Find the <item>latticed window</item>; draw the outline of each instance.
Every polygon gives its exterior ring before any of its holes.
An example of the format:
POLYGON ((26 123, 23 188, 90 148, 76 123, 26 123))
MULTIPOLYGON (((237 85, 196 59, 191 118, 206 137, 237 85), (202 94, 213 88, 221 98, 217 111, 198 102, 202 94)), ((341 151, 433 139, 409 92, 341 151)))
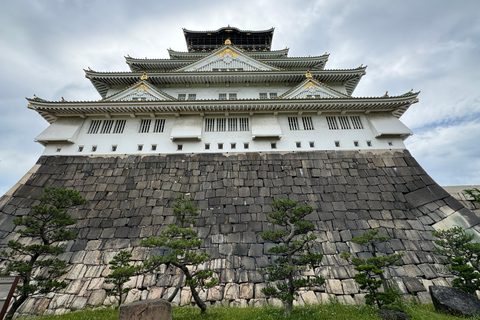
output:
POLYGON ((338 130, 339 128, 336 117, 332 116, 328 116, 326 117, 328 125, 328 126, 330 130, 338 130))
POLYGON ((312 117, 302 117, 302 121, 304 129, 305 130, 314 130, 313 124, 312 117))
POLYGON ((205 131, 207 132, 211 132, 215 131, 215 119, 213 118, 206 118, 205 121, 205 131))
POLYGON ((299 130, 299 126, 298 119, 297 117, 288 117, 288 121, 290 130, 299 130))
POLYGON ((351 129, 351 128, 349 120, 347 116, 339 116, 338 118, 340 125, 341 129, 351 129))
POLYGON ((98 133, 100 126, 102 121, 100 120, 92 120, 91 124, 90 125, 89 130, 86 132, 89 134, 94 134, 98 133))
POLYGON ((262 99, 267 99, 268 98, 267 93, 259 93, 259 98, 262 99))
POLYGON ((186 100, 186 94, 178 94, 178 100, 186 100))
POLYGON ((116 120, 113 130, 113 133, 123 133, 125 127, 126 121, 127 120, 116 120))
POLYGON ((155 120, 154 129, 153 133, 160 133, 164 132, 165 123, 165 119, 157 119, 155 120))
POLYGON ((236 100, 237 98, 237 93, 229 93, 229 100, 236 100))
POLYGON ((227 100, 227 94, 225 93, 219 93, 219 100, 227 100))
POLYGON ((271 93, 269 93, 270 99, 278 98, 277 97, 277 93, 273 92, 271 93))
POLYGON ((188 94, 188 100, 196 100, 196 94, 188 94))
POLYGON ((104 120, 103 123, 100 133, 105 134, 111 133, 109 132, 111 131, 114 121, 114 120, 104 120))
POLYGON ((150 129, 151 121, 151 119, 142 119, 141 122, 140 126, 139 133, 148 133, 150 129))
POLYGON ((359 116, 350 116, 350 118, 352 125, 354 129, 363 129, 363 126, 361 120, 359 116))
POLYGON ((222 131, 220 132, 226 131, 226 118, 217 118, 217 130, 215 131, 222 131))
POLYGON ((240 130, 238 131, 249 131, 249 118, 239 118, 239 124, 240 130))
POLYGON ((228 118, 228 131, 237 131, 237 118, 228 118))

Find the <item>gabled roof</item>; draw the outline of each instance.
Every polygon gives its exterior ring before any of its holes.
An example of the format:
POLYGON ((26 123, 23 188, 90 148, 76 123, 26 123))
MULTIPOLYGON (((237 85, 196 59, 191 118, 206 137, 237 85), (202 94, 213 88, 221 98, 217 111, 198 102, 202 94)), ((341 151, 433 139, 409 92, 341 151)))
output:
POLYGON ((105 99, 107 101, 154 101, 177 100, 171 96, 160 90, 156 87, 150 84, 146 79, 142 79, 136 83, 116 93, 105 99))
POLYGON ((310 73, 307 73, 308 77, 302 82, 295 87, 281 95, 279 98, 287 99, 304 98, 349 98, 351 97, 326 85, 312 78, 310 73))
MULTIPOLYGON (((271 58, 278 58, 287 57, 288 55, 289 47, 281 50, 265 51, 249 51, 249 55, 255 58, 262 58, 266 57, 271 58)), ((173 49, 168 49, 168 52, 171 59, 195 59, 195 60, 210 54, 210 52, 184 52, 172 50, 173 49)), ((242 46, 238 46, 239 49, 243 49, 242 46)))
POLYGON ((261 61, 251 57, 234 46, 227 44, 215 50, 209 55, 191 64, 181 68, 175 71, 182 72, 190 72, 213 71, 221 69, 227 69, 235 71, 239 70, 252 71, 278 71, 279 69, 261 61))

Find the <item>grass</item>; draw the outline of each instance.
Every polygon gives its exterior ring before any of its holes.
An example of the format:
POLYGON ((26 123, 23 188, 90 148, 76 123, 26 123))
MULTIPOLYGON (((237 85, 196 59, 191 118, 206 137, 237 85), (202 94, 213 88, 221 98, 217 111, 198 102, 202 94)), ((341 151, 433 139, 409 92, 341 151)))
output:
MULTIPOLYGON (((319 319, 330 320, 350 320, 354 319, 369 320, 379 320, 376 310, 370 306, 348 305, 343 305, 333 302, 328 304, 300 307, 295 307, 291 315, 287 317, 283 317, 283 308, 266 307, 258 308, 238 308, 218 307, 208 309, 205 315, 200 315, 200 309, 192 307, 175 307, 173 310, 173 320, 212 320, 216 319, 243 320, 309 320, 319 319)), ((116 320, 118 317, 118 311, 114 309, 108 308, 106 309, 86 310, 74 312, 65 315, 53 316, 29 317, 28 320, 116 320)), ((411 315, 413 320, 448 320, 461 319, 458 317, 452 316, 436 312, 433 305, 423 305, 412 303, 405 303, 406 312, 411 315)), ((474 319, 478 320, 480 318, 461 318, 462 319, 474 319)))

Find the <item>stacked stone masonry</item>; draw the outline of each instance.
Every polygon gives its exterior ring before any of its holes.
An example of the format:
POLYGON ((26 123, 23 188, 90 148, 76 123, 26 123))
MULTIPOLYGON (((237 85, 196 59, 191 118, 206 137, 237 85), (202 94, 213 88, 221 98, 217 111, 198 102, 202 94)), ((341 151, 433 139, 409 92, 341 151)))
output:
MULTIPOLYGON (((64 244, 66 251, 61 257, 73 264, 66 278, 71 281, 65 290, 44 298, 32 298, 22 307, 23 312, 44 313, 63 313, 67 310, 112 303, 104 278, 109 272, 108 263, 119 250, 129 250, 137 262, 159 253, 139 246, 140 240, 157 235, 174 221, 171 204, 179 193, 193 196, 201 212, 195 228, 202 240, 204 249, 213 257, 209 266, 215 270, 220 282, 216 287, 202 292, 201 296, 211 304, 247 305, 278 304, 278 300, 265 298, 261 292, 266 280, 258 270, 270 265, 272 260, 267 251, 273 245, 262 240, 261 233, 272 228, 267 219, 271 201, 288 197, 313 207, 317 210, 307 217, 317 226, 315 248, 324 254, 322 266, 312 271, 326 278, 326 284, 311 291, 301 291, 297 304, 325 302, 334 295, 342 303, 363 302, 364 296, 353 279, 355 271, 340 255, 343 251, 366 256, 361 246, 351 243, 350 239, 372 229, 380 229, 381 234, 393 239, 381 249, 386 253, 403 253, 403 266, 390 268, 388 272, 405 294, 415 294, 422 302, 429 299, 427 288, 431 285, 449 285, 451 276, 442 272, 440 261, 431 252, 434 246, 431 230, 454 215, 476 231, 480 219, 436 184, 407 151, 397 152, 384 150, 376 152, 345 151, 326 151, 291 153, 214 154, 107 157, 44 156, 39 159, 36 172, 10 195, 0 200, 0 244, 3 248, 9 240, 17 238, 13 221, 15 216, 28 214, 45 186, 75 189, 91 203, 71 213, 78 222, 75 227, 79 239, 64 244)), ((171 293, 180 275, 163 270, 157 274, 134 277, 128 284, 132 289, 126 301, 162 298, 171 293)), ((189 290, 183 289, 174 302, 181 305, 191 304, 189 290)))

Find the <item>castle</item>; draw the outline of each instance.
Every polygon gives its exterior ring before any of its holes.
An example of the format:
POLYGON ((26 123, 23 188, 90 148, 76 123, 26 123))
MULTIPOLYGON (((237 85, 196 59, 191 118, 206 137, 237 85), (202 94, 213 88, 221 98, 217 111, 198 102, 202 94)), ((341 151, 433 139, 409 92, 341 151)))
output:
MULTIPOLYGON (((202 292, 202 297, 211 304, 219 303, 242 306, 276 302, 263 297, 264 276, 257 271, 272 262, 267 252, 271 245, 260 238, 261 231, 269 229, 267 217, 271 201, 287 197, 312 206, 317 210, 307 218, 316 224, 317 249, 325 255, 322 266, 312 271, 326 278, 326 285, 316 291, 302 291, 296 303, 324 302, 334 295, 343 303, 362 302, 363 296, 353 278, 356 271, 339 255, 343 252, 362 254, 362 248, 348 240, 374 228, 393 238, 383 251, 403 253, 403 265, 389 269, 389 274, 404 293, 417 295, 422 301, 428 301, 427 287, 432 284, 448 285, 451 277, 438 271, 439 261, 431 252, 434 247, 431 231, 459 225, 475 232, 480 219, 435 183, 408 152, 403 142, 412 133, 399 119, 417 99, 418 93, 410 91, 398 96, 356 97, 352 94, 367 70, 364 66, 348 69, 325 69, 329 56, 288 57, 288 49, 271 50, 274 29, 255 31, 227 27, 212 31, 184 31, 188 52, 169 50, 170 59, 145 59, 126 57, 130 72, 104 72, 85 70, 86 76, 101 96, 99 101, 47 101, 36 96, 28 100, 29 108, 38 112, 51 125, 35 139, 45 146, 45 151, 27 177, 0 200, 0 246, 15 237, 13 217, 27 214, 44 187, 74 188, 92 203, 73 213, 79 238, 66 244, 63 258, 73 265, 66 278, 72 281, 65 290, 47 298, 31 298, 23 309, 37 312, 60 313, 70 309, 111 303, 103 277, 108 273, 108 263, 119 250, 131 251, 135 260, 143 260, 152 253, 138 245, 141 239, 159 234, 173 219, 171 204, 179 193, 192 195, 201 212, 195 228, 203 242, 204 250, 212 256, 210 265, 220 280, 216 287, 202 292)), ((132 278, 128 301, 164 297, 174 289, 178 275, 167 272, 132 278)), ((190 304, 190 292, 185 289, 176 297, 176 304, 190 304)))

